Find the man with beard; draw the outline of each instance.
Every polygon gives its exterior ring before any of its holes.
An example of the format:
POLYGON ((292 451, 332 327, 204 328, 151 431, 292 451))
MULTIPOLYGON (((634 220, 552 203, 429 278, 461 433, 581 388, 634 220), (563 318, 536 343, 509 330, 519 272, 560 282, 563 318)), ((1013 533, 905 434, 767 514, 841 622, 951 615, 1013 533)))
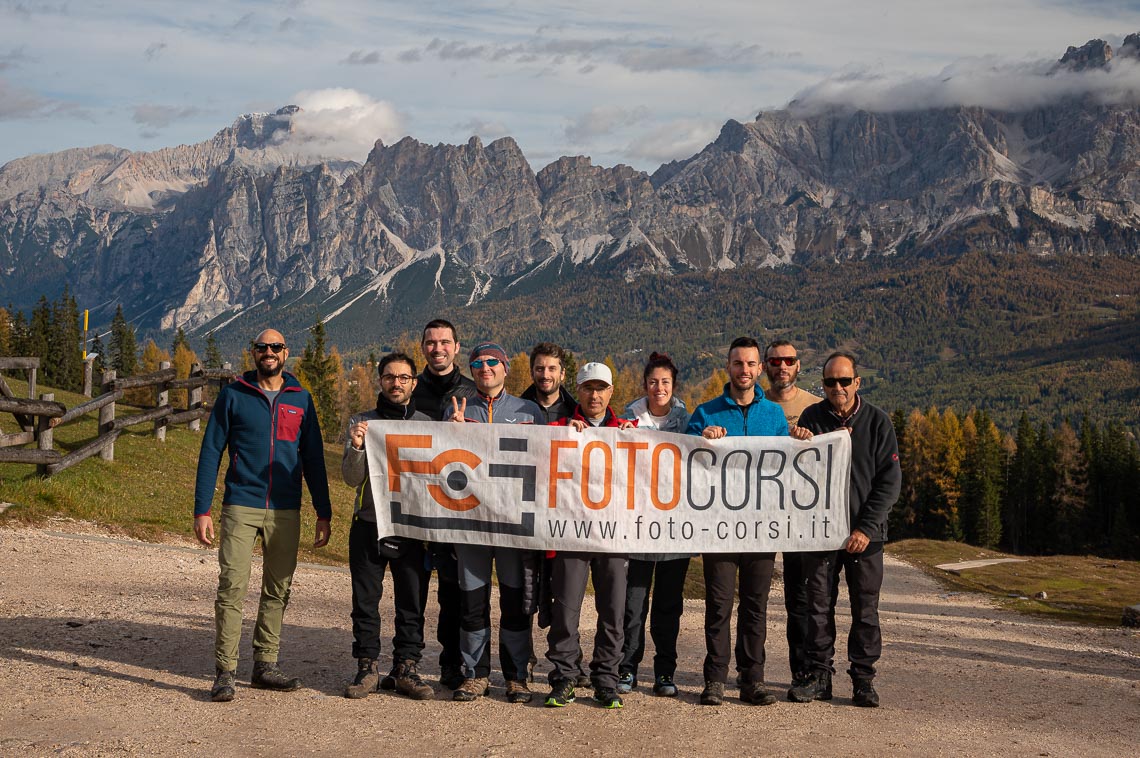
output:
MULTIPOLYGON (((703 562, 706 597, 705 633, 707 653, 704 664, 704 689, 699 697, 702 705, 720 705, 723 701, 728 667, 733 649, 731 642, 731 620, 738 573, 739 577, 739 607, 736 651, 741 700, 748 704, 767 705, 774 704, 777 698, 764 688, 764 677, 767 604, 774 567, 774 553, 705 553, 703 562)), ((789 436, 788 425, 779 407, 754 390, 762 368, 759 344, 751 337, 740 337, 731 342, 727 364, 730 380, 721 396, 700 405, 691 416, 687 432, 710 440, 733 436, 789 436)))
POLYGON ((391 570, 394 598, 393 677, 396 691, 413 699, 426 700, 435 696, 431 686, 423 682, 417 670, 424 646, 424 617, 428 586, 424 543, 420 540, 391 536, 378 541, 377 518, 369 476, 366 442, 369 421, 392 420, 430 421, 430 417, 417 411, 412 396, 416 383, 414 359, 403 353, 392 353, 383 357, 378 364, 380 390, 375 409, 356 414, 351 418, 342 462, 342 477, 347 484, 356 488, 353 520, 349 535, 349 563, 352 591, 353 657, 357 659, 358 669, 355 679, 345 690, 345 697, 362 698, 381 688, 377 662, 380 652, 380 615, 378 606, 382 596, 385 568, 391 570))
POLYGON ((804 410, 799 425, 817 435, 843 429, 851 435, 851 461, 849 499, 851 531, 844 547, 837 551, 810 552, 802 555, 808 593, 808 622, 805 648, 809 675, 806 681, 789 689, 788 698, 796 703, 831 699, 836 632, 835 613, 841 571, 846 577, 852 620, 847 643, 849 670, 853 683, 853 704, 862 707, 877 707, 880 699, 873 685, 876 663, 881 655, 882 641, 878 609, 884 570, 883 548, 886 540, 889 513, 899 496, 902 478, 896 436, 888 414, 863 400, 858 393, 861 383, 854 355, 846 352, 834 352, 823 366, 823 383, 826 399, 804 410))
MULTIPOLYGON (((417 409, 435 421, 443 421, 451 415, 451 398, 473 398, 476 394, 474 382, 463 375, 454 364, 461 347, 455 326, 444 319, 434 319, 425 326, 422 335, 421 348, 425 361, 424 369, 417 378, 413 396, 417 409)), ((429 547, 438 578, 437 597, 439 608, 437 627, 437 639, 442 648, 439 659, 441 672, 440 683, 453 691, 465 681, 462 669, 463 662, 460 650, 460 612, 461 593, 454 549, 451 544, 431 543, 429 547)), ((381 681, 381 689, 395 689, 395 672, 393 671, 381 681)))
POLYGON ((249 581, 254 543, 260 535, 263 555, 263 575, 258 614, 253 636, 254 662, 251 686, 278 691, 294 691, 302 685, 300 679, 286 676, 277 665, 282 621, 297 560, 300 532, 301 479, 305 478, 317 515, 314 548, 322 547, 329 541, 331 512, 321 433, 312 398, 292 374, 282 371, 289 354, 282 334, 269 328, 254 339, 250 349, 256 367, 220 391, 202 441, 195 488, 194 532, 199 542, 211 546, 214 536, 211 508, 221 456, 228 447, 230 462, 226 475, 220 527, 219 582, 215 604, 215 647, 216 679, 209 695, 216 702, 231 701, 235 694, 235 675, 242 624, 242 608, 249 581))
POLYGON ((559 345, 549 342, 543 342, 538 344, 531 350, 529 363, 533 383, 522 393, 521 397, 536 403, 544 412, 548 424, 569 416, 574 411, 575 399, 563 386, 565 375, 565 353, 559 345))
MULTIPOLYGON (((789 649, 789 660, 793 688, 805 684, 808 675, 805 654, 807 622, 807 588, 801 553, 784 552, 782 556, 783 566, 783 580, 787 625, 786 633, 789 649)), ((796 383, 800 369, 800 361, 795 347, 789 340, 776 340, 766 347, 764 369, 770 384, 764 397, 781 406, 791 431, 797 427, 800 414, 809 406, 819 402, 818 397, 798 387, 796 383)))

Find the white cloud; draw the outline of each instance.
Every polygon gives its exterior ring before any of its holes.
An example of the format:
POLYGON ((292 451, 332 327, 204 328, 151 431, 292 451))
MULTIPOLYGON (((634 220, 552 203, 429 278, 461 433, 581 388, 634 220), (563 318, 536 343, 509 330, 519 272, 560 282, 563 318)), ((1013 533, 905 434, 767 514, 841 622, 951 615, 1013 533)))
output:
POLYGON ((843 106, 882 112, 965 106, 1011 111, 1022 111, 1088 95, 1101 104, 1140 104, 1140 61, 1116 58, 1109 67, 1078 72, 1057 68, 1053 60, 1013 63, 979 58, 955 62, 934 76, 917 77, 896 73, 850 69, 797 92, 790 106, 798 113, 809 113, 833 106, 843 106))
POLYGON ((720 121, 695 119, 678 119, 652 129, 641 135, 626 147, 624 152, 634 165, 657 164, 690 157, 699 151, 716 138, 721 125, 720 121))
POLYGON ((406 134, 403 117, 391 103, 374 99, 363 93, 348 88, 332 88, 299 92, 290 101, 301 107, 302 111, 294 115, 291 131, 282 143, 289 149, 319 157, 335 157, 363 161, 378 138, 390 145, 406 134))
POLYGON ((567 125, 564 132, 567 139, 573 145, 585 144, 598 137, 611 134, 621 128, 653 119, 653 115, 649 109, 643 106, 632 108, 626 108, 619 106, 597 106, 580 115, 567 125))

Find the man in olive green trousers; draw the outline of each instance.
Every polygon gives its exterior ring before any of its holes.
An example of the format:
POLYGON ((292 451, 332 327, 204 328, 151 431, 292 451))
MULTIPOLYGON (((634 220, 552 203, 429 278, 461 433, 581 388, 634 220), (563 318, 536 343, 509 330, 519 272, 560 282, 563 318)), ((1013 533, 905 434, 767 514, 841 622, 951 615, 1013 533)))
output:
POLYGON ((198 541, 210 546, 215 533, 210 513, 221 457, 228 447, 230 460, 222 505, 219 584, 215 606, 215 680, 209 696, 218 703, 233 700, 242 622, 242 608, 249 582, 254 544, 260 535, 263 554, 263 574, 258 614, 253 636, 254 666, 251 682, 252 687, 289 692, 302 686, 299 678, 286 676, 278 666, 281 629, 299 546, 302 476, 307 483, 317 515, 314 547, 324 546, 329 540, 331 511, 321 435, 312 398, 292 374, 282 371, 289 352, 279 331, 265 329, 250 346, 256 368, 222 389, 217 398, 203 439, 196 479, 194 529, 198 541))

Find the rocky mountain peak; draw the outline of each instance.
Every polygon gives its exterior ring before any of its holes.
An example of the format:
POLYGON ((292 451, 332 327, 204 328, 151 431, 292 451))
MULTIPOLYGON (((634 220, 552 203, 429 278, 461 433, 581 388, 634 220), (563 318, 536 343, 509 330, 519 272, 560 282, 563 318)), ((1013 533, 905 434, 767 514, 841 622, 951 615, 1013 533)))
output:
POLYGON ((1113 50, 1108 43, 1100 39, 1095 39, 1087 42, 1080 47, 1069 46, 1059 62, 1061 66, 1070 70, 1079 72, 1092 68, 1105 68, 1113 58, 1113 50))

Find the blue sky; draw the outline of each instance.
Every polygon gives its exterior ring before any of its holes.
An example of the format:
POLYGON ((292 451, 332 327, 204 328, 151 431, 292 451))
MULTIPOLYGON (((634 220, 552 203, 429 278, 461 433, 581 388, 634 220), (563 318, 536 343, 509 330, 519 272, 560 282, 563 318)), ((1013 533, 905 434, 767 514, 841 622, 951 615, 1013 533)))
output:
POLYGON ((1065 48, 1100 36, 1116 46, 1125 34, 1140 30, 1140 3, 1123 1, 993 0, 897 0, 766 2, 760 0, 513 2, 502 0, 445 1, 187 0, 0 0, 0 163, 27 154, 105 143, 138 150, 203 141, 243 113, 300 103, 308 114, 301 130, 323 137, 323 149, 362 161, 375 138, 391 143, 408 134, 428 144, 514 136, 536 170, 561 155, 585 154, 601 165, 627 163, 650 171, 666 160, 690 156, 714 138, 726 119, 747 120, 792 100, 849 101, 887 108, 964 101, 992 104, 1024 91, 1065 48))

